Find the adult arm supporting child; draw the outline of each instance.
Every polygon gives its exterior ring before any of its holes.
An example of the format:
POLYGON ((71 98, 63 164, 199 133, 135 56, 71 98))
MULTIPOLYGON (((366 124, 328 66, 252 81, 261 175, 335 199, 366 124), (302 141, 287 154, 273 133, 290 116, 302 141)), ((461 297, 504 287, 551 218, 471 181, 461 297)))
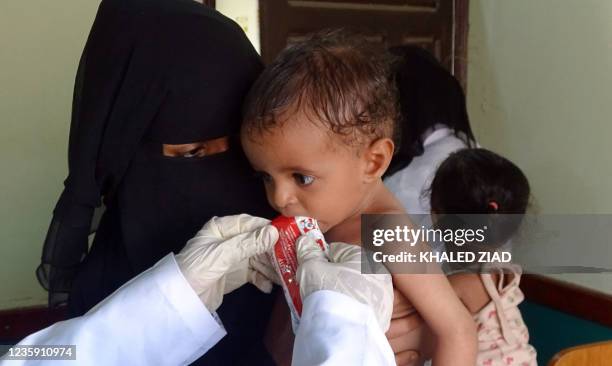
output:
POLYGON ((394 286, 401 292, 409 298, 420 315, 431 329, 436 338, 436 345, 433 357, 433 365, 471 365, 475 363, 477 349, 476 326, 471 316, 454 291, 444 274, 397 274, 393 275, 394 286))
MULTIPOLYGON (((423 319, 432 334, 435 343, 432 360, 434 365, 474 365, 476 359, 477 345, 476 326, 470 314, 456 294, 448 280, 437 263, 385 263, 385 267, 392 273, 395 289, 408 300, 423 319)), ((431 249, 424 241, 412 246, 390 244, 381 248, 389 254, 393 254, 397 251, 409 249, 418 259, 422 253, 428 253, 431 249)), ((408 347, 416 347, 425 355, 429 354, 424 342, 430 335, 422 333, 421 337, 404 337, 405 341, 414 343, 404 345, 408 347)), ((389 220, 399 219, 400 222, 393 221, 393 226, 408 219, 403 216, 392 216, 389 220)), ((412 226, 411 222, 407 221, 403 225, 412 226)), ((393 344, 398 347, 397 341, 392 340, 393 344)), ((395 301, 401 303, 401 297, 395 301)))

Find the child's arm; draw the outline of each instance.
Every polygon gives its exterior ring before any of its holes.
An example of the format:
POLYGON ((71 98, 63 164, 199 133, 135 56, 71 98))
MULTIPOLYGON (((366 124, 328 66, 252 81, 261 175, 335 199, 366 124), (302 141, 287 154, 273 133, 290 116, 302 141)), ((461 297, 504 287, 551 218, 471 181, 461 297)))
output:
MULTIPOLYGON (((480 278, 479 274, 473 273, 460 273, 458 274, 454 274, 447 277, 455 292, 470 313, 475 314, 479 312, 484 306, 488 304, 491 300, 480 278)), ((498 275, 494 274, 492 275, 494 283, 497 283, 498 275)))
POLYGON ((433 365, 459 365, 473 366, 476 361, 477 345, 476 325, 470 314, 455 293, 449 282, 443 274, 394 274, 393 279, 395 287, 409 299, 427 324, 432 330, 437 339, 437 344, 433 359, 433 365))

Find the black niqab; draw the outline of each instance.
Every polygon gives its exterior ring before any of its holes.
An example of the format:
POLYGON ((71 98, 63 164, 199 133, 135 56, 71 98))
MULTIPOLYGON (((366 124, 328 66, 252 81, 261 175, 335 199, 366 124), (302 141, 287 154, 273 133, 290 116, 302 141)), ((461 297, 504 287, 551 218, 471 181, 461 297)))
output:
MULTIPOLYGON (((80 61, 75 84, 69 146, 69 174, 64 183, 65 187, 55 208, 43 251, 42 263, 37 272, 40 282, 49 291, 50 306, 65 301, 69 292, 71 314, 78 315, 85 312, 128 280, 149 267, 166 254, 179 251, 190 237, 211 217, 245 212, 268 217, 271 212, 265 200, 262 187, 252 176, 235 137, 239 130, 241 105, 246 92, 262 68, 259 57, 239 27, 215 11, 190 0, 103 0, 100 6, 80 61), (167 157, 162 154, 162 144, 184 144, 215 139, 224 136, 232 137, 228 151, 200 158, 167 157), (106 207, 89 253, 88 240, 93 210, 100 205, 102 199, 106 207)), ((263 328, 264 324, 250 324, 257 316, 267 319, 268 299, 262 300, 259 293, 248 288, 233 297, 228 297, 219 311, 230 334, 240 334, 240 329, 229 331, 233 324, 242 328, 263 328), (240 320, 235 313, 249 314, 249 319, 240 320), (249 304, 250 313, 244 312, 245 302, 249 304)))

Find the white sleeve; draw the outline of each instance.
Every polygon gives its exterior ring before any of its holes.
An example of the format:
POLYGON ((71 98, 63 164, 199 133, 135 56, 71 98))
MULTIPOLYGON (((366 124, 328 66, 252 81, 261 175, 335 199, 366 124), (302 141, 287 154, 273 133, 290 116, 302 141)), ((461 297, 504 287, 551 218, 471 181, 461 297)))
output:
POLYGON ((431 210, 430 206, 429 197, 426 193, 430 186, 437 170, 440 165, 450 154, 467 146, 464 141, 456 137, 450 129, 445 127, 437 130, 433 133, 439 136, 432 141, 429 136, 425 141, 423 154, 419 156, 414 157, 408 166, 390 176, 385 178, 384 182, 387 187, 402 204, 409 215, 412 214, 429 215, 431 210))
MULTIPOLYGON (((76 361, 53 361, 54 365, 180 365, 191 363, 205 353, 227 333, 219 320, 207 310, 181 273, 172 254, 169 254, 152 267, 127 283, 89 311, 83 316, 60 322, 29 336, 20 342, 20 345, 76 345, 76 361)), ((41 364, 46 361, 8 361, 0 361, 3 366, 10 366, 26 363, 30 365, 41 364)))
POLYGON ((322 290, 313 293, 304 300, 302 316, 297 331, 294 345, 292 365, 298 366, 305 365, 338 365, 342 366, 351 365, 396 365, 393 352, 371 309, 367 306, 343 294, 331 291, 322 290))

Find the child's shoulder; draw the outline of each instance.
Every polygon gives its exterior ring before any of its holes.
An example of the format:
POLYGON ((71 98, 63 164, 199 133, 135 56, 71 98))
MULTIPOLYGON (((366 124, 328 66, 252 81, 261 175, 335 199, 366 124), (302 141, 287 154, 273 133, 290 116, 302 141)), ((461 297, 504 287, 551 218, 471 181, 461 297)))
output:
POLYGON ((371 206, 367 208, 367 213, 378 214, 404 214, 406 213, 405 209, 403 205, 387 187, 383 185, 380 190, 376 195, 373 201, 371 206))
MULTIPOLYGON (((361 214, 405 214, 406 212, 401 204, 381 182, 381 186, 373 197, 372 202, 359 213, 361 214)), ((325 233, 325 237, 328 242, 340 242, 361 245, 361 218, 359 214, 348 219, 325 233)))
POLYGON ((327 242, 341 242, 350 244, 361 245, 361 222, 358 216, 347 220, 340 224, 334 227, 325 233, 325 238, 327 242))

